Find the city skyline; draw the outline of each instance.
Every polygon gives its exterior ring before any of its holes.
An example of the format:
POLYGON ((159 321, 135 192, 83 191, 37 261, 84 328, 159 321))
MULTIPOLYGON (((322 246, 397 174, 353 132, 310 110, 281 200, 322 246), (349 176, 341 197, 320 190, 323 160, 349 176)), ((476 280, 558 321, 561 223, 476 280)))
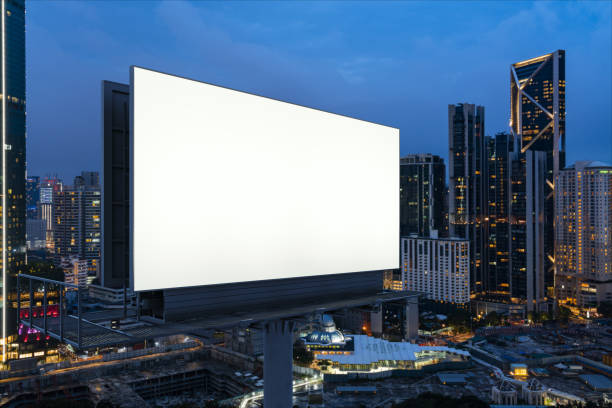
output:
POLYGON ((100 121, 101 79, 126 82, 130 64, 137 64, 285 100, 401 128, 401 156, 413 153, 431 153, 443 157, 447 163, 447 104, 465 102, 483 105, 487 112, 486 135, 508 130, 510 112, 507 88, 509 64, 564 48, 568 54, 567 77, 567 165, 579 160, 611 161, 610 86, 610 5, 606 3, 520 3, 522 7, 501 3, 485 8, 460 8, 414 2, 377 5, 363 4, 278 4, 264 13, 253 5, 173 2, 128 4, 33 2, 28 11, 27 41, 28 95, 28 176, 56 172, 67 181, 83 169, 100 170, 101 132, 100 121), (371 12, 380 18, 365 33, 359 32, 371 12), (49 104, 44 95, 56 95, 57 103, 49 104), (114 25, 106 24, 112 13, 114 25), (522 30, 508 35, 518 25, 522 30), (538 25, 545 20, 547 29, 538 25))

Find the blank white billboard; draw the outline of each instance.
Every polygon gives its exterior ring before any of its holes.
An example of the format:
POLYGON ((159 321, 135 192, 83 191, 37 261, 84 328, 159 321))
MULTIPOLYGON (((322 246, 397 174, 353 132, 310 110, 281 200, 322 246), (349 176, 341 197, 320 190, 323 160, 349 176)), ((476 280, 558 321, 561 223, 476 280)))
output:
POLYGON ((399 267, 399 129, 389 127, 132 66, 131 78, 132 196, 132 283, 137 291, 389 269, 399 267))

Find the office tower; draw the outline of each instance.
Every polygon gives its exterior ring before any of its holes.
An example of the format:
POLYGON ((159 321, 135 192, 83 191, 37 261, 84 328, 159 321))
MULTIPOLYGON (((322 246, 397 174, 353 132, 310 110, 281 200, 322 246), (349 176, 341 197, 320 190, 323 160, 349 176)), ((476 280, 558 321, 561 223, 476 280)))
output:
POLYGON ((483 226, 486 230, 486 234, 488 242, 488 263, 485 274, 484 289, 489 299, 493 301, 508 302, 511 296, 510 249, 510 225, 509 221, 510 201, 510 183, 513 146, 511 136, 506 133, 499 133, 492 137, 486 137, 487 161, 487 181, 486 185, 488 209, 483 226))
POLYGON ((2 50, 0 68, 1 74, 0 83, 2 99, 1 113, 2 117, 0 132, 2 139, 2 177, 0 178, 2 202, 1 222, 2 226, 2 257, 0 266, 2 270, 0 283, 2 287, 1 317, 2 325, 2 351, 3 361, 14 356, 13 336, 6 338, 15 332, 16 323, 13 309, 14 305, 8 302, 9 296, 14 290, 14 277, 25 263, 25 147, 25 122, 26 100, 25 61, 25 0, 0 0, 2 9, 0 21, 1 29, 0 33, 2 50))
POLYGON ((73 186, 65 186, 59 191, 55 191, 53 197, 53 221, 54 257, 56 264, 60 264, 62 258, 76 257, 88 261, 89 275, 97 275, 99 271, 100 247, 101 204, 100 189, 98 185, 88 185, 83 182, 83 177, 77 175, 73 186))
POLYGON ((83 186, 98 187, 100 186, 99 177, 99 173, 91 171, 82 171, 80 175, 75 178, 74 187, 83 186))
POLYGON ((516 278, 522 286, 518 293, 527 292, 527 310, 541 309, 545 301, 554 295, 554 193, 554 181, 559 169, 565 166, 565 53, 562 49, 549 54, 512 64, 510 68, 511 96, 511 130, 519 145, 514 159, 524 162, 524 167, 517 169, 521 174, 516 176, 514 185, 524 196, 525 204, 518 203, 513 218, 517 223, 512 227, 516 230, 516 234, 526 241, 517 248, 525 250, 525 256, 516 254, 518 264, 513 266, 513 273, 517 274, 516 278), (517 276, 524 267, 524 276, 517 276), (519 180, 524 186, 518 185, 519 180))
POLYGON ((446 172, 444 160, 438 156, 430 154, 413 154, 400 159, 400 236, 415 234, 428 238, 434 230, 440 236, 446 233, 445 227, 444 204, 446 192, 446 172))
POLYGON ((580 161, 558 172, 555 184, 555 237, 556 293, 559 303, 578 308, 577 312, 593 312, 602 301, 612 301, 612 166, 600 162, 580 161))
POLYGON ((487 169, 484 107, 465 103, 448 106, 449 134, 449 236, 463 238, 470 240, 470 272, 471 292, 478 295, 483 293, 487 259, 488 245, 486 231, 483 227, 487 210, 486 173, 487 169))
POLYGON ((465 239, 453 238, 443 239, 423 238, 413 236, 401 238, 402 278, 404 289, 428 293, 428 299, 456 303, 467 303, 470 299, 469 281, 470 277, 469 270, 469 241, 465 239))
POLYGON ((46 247, 46 221, 41 219, 34 219, 26 218, 26 241, 27 249, 32 250, 42 249, 46 247))
POLYGON ((45 238, 46 242, 46 248, 52 250, 54 246, 53 233, 53 198, 54 192, 61 191, 62 187, 62 181, 56 177, 47 177, 40 183, 40 195, 38 212, 40 219, 45 220, 46 236, 45 238))
POLYGON ((40 199, 40 177, 36 176, 31 176, 26 179, 26 183, 25 187, 26 191, 26 219, 38 219, 38 207, 40 199))

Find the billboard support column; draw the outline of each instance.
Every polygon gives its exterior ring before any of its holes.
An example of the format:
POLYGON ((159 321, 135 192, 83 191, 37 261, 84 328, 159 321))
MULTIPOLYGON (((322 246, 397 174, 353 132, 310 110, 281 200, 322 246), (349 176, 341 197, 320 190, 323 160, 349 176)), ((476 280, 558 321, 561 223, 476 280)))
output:
POLYGON ((269 321, 264 324, 264 406, 267 408, 284 408, 292 406, 293 386, 292 364, 293 360, 293 330, 295 326, 294 321, 278 319, 269 321))

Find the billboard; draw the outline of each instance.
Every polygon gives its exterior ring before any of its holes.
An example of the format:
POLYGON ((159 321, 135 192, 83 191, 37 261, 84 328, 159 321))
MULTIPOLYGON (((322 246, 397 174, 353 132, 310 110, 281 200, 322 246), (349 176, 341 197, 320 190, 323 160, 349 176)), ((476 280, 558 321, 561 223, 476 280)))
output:
POLYGON ((385 126, 132 66, 130 83, 131 159, 131 269, 133 290, 140 291, 398 268, 399 184, 399 129, 385 126))

